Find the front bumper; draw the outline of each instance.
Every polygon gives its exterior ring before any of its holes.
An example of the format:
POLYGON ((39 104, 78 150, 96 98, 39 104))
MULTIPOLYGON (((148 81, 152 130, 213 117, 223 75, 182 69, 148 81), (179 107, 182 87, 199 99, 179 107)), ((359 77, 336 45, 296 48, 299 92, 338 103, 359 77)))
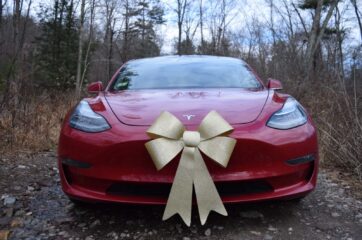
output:
MULTIPOLYGON (((113 125, 111 130, 96 134, 80 132, 71 128, 65 124, 61 133, 59 145, 59 167, 63 191, 68 195, 73 198, 89 201, 104 201, 139 204, 166 204, 168 195, 178 164, 179 156, 161 170, 157 171, 144 146, 149 139, 145 133, 147 127, 126 126, 122 124, 113 125), (68 163, 66 159, 88 164, 88 167, 78 167, 68 163)), ((226 203, 248 202, 284 198, 292 198, 304 196, 315 188, 318 170, 318 151, 316 129, 309 120, 305 125, 289 130, 277 130, 266 127, 263 123, 255 123, 234 125, 234 131, 230 136, 238 140, 227 168, 222 168, 204 155, 203 157, 222 199, 226 203), (313 156, 312 160, 294 164, 288 164, 288 160, 298 159, 305 156, 313 156)))

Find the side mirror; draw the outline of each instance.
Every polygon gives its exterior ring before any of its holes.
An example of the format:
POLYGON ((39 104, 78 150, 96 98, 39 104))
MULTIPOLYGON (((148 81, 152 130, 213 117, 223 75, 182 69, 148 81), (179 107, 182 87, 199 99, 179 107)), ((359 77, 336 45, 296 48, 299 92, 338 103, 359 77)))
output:
POLYGON ((268 89, 279 90, 283 89, 282 85, 280 81, 275 79, 270 78, 266 81, 268 81, 267 83, 267 87, 268 89))
POLYGON ((87 89, 88 93, 93 94, 95 94, 101 92, 103 90, 103 86, 102 82, 98 81, 99 82, 95 82, 88 85, 87 89))

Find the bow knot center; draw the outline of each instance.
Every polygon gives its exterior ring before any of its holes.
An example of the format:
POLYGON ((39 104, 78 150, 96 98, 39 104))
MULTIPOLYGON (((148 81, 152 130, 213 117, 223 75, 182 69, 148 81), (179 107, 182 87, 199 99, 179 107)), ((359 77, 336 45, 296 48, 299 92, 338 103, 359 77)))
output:
POLYGON ((183 141, 185 145, 185 146, 190 147, 197 147, 199 144, 201 140, 200 133, 196 131, 185 131, 183 134, 183 141))

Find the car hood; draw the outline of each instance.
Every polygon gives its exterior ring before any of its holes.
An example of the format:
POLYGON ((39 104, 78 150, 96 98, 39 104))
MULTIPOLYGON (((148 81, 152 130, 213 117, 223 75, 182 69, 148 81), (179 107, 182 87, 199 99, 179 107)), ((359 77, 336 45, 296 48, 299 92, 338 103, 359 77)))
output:
POLYGON ((163 110, 171 113, 181 120, 184 125, 198 125, 201 121, 210 111, 214 110, 223 116, 223 118, 231 124, 238 124, 252 122, 259 116, 264 106, 268 96, 268 90, 260 90, 256 91, 240 89, 232 89, 218 90, 213 89, 209 90, 204 89, 200 90, 131 90, 118 92, 114 93, 110 92, 105 92, 105 97, 112 110, 118 119, 124 124, 146 126, 151 125, 163 110))

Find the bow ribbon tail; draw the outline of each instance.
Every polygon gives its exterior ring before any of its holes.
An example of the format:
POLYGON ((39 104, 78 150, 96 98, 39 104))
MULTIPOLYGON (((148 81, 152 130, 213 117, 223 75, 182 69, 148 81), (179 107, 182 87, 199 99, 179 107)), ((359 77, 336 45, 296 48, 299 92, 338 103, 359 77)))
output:
POLYGON ((191 223, 192 200, 193 186, 193 180, 194 156, 194 152, 197 151, 195 147, 184 147, 178 167, 176 173, 171 189, 167 202, 163 217, 162 219, 165 220, 169 218, 178 213, 188 227, 191 223))
POLYGON ((215 185, 209 173, 205 163, 201 155, 200 151, 196 148, 194 155, 194 161, 195 159, 194 168, 194 180, 195 192, 201 223, 203 225, 204 225, 210 212, 212 210, 222 215, 226 216, 228 215, 226 210, 219 195, 215 185))

